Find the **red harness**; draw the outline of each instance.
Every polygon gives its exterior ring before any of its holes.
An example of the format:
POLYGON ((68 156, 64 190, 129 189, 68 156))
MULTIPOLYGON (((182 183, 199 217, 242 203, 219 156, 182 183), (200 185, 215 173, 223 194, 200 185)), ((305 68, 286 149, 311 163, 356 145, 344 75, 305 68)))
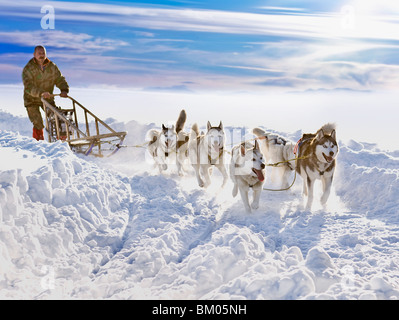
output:
POLYGON ((293 153, 296 155, 300 146, 301 146, 302 142, 302 138, 300 138, 296 144, 293 150, 293 153))

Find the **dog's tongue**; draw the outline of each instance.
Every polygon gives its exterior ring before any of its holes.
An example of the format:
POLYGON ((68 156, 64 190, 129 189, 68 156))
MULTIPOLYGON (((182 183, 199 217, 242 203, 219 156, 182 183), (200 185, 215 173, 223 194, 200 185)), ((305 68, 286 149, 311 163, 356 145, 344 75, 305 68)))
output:
POLYGON ((323 153, 324 157, 328 163, 331 163, 333 161, 333 157, 328 156, 323 153))
POLYGON ((262 171, 260 170, 256 170, 258 169, 253 168, 253 170, 256 174, 258 179, 259 179, 259 181, 263 182, 264 180, 264 176, 262 171))

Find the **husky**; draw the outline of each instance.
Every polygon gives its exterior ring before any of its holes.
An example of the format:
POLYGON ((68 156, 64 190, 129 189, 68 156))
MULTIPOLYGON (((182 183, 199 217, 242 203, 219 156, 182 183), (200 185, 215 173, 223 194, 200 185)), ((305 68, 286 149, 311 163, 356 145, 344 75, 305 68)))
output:
POLYGON ((295 158, 293 151, 296 144, 278 135, 265 132, 262 128, 254 128, 252 132, 256 137, 257 135, 260 145, 260 149, 266 160, 267 164, 274 164, 279 163, 279 166, 272 167, 270 179, 273 183, 277 181, 281 182, 281 188, 284 189, 289 187, 290 183, 289 179, 292 173, 295 169, 295 161, 289 161, 295 158))
POLYGON ((336 163, 336 157, 339 150, 336 138, 336 128, 334 124, 328 123, 320 128, 315 134, 303 134, 302 138, 298 141, 298 158, 305 158, 303 159, 298 159, 296 169, 303 179, 303 194, 308 197, 307 200, 306 209, 310 210, 313 202, 313 192, 314 184, 317 179, 320 179, 322 183, 322 195, 320 201, 323 206, 325 206, 330 194, 336 163))
POLYGON ((211 184, 210 175, 210 171, 213 166, 217 167, 223 176, 223 180, 222 187, 224 187, 227 181, 228 177, 224 163, 225 134, 222 122, 216 127, 212 127, 208 120, 206 134, 200 134, 197 123, 193 124, 190 134, 189 145, 189 159, 195 171, 197 180, 200 187, 204 187, 207 188, 211 184))
POLYGON ((265 159, 260 151, 258 143, 256 139, 254 144, 246 142, 234 147, 231 152, 230 175, 234 185, 232 194, 235 198, 239 190, 245 208, 248 213, 251 213, 251 209, 259 209, 259 201, 265 178, 265 159), (253 201, 251 205, 249 203, 249 198, 248 194, 251 187, 253 190, 253 201))
POLYGON ((153 158, 161 173, 168 169, 167 160, 170 156, 176 159, 176 163, 179 175, 182 176, 184 173, 183 169, 185 160, 188 159, 188 146, 189 134, 183 131, 187 116, 184 108, 180 113, 175 125, 168 127, 163 124, 161 131, 154 129, 148 130, 146 140, 148 144, 147 150, 153 158))

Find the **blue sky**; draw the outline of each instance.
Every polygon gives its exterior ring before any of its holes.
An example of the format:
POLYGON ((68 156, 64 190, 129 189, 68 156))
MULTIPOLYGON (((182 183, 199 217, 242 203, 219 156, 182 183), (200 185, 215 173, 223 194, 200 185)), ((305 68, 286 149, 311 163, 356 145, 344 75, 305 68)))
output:
POLYGON ((32 56, 33 47, 38 44, 46 45, 50 59, 58 64, 71 86, 101 88, 131 88, 147 90, 169 90, 195 92, 214 90, 221 91, 281 91, 346 90, 365 91, 394 90, 399 82, 399 4, 389 0, 322 1, 317 0, 297 1, 240 0, 122 1, 61 1, 1 0, 0 5, 0 84, 20 84, 22 68, 32 56), (44 4, 54 8, 55 29, 43 29, 41 23, 47 12, 40 13, 44 4))

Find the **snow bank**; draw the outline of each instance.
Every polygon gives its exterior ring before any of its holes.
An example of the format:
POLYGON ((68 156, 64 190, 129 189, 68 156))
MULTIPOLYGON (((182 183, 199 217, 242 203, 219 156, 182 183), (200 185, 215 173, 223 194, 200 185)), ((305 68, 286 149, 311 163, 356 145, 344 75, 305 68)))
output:
MULTIPOLYGON (((312 212, 304 211, 299 180, 290 192, 276 193, 263 192, 259 209, 250 215, 246 214, 241 201, 231 197, 231 182, 222 190, 217 190, 222 178, 216 174, 209 190, 199 189, 191 172, 185 177, 179 177, 173 171, 162 177, 146 162, 144 148, 125 148, 109 159, 98 159, 73 154, 65 143, 38 142, 27 136, 3 130, 0 134, 0 269, 0 299, 47 299, 51 298, 72 299, 359 299, 399 299, 399 230, 398 226, 399 162, 396 152, 387 154, 369 145, 352 141, 346 146, 341 144, 334 190, 326 209, 317 209, 312 212)), ((146 130, 155 125, 142 125, 136 122, 112 124, 120 130, 128 130, 127 145, 142 143, 146 130)), ((11 118, 7 120, 18 128, 20 118, 11 118)))
POLYGON ((338 194, 347 204, 349 208, 355 208, 366 212, 368 216, 378 218, 383 218, 399 224, 398 205, 399 175, 399 158, 383 152, 367 149, 360 143, 351 142, 354 149, 347 147, 341 148, 340 161, 342 164, 340 173, 342 178, 338 179, 337 186, 338 194))
MULTIPOLYGON (((42 166, 34 172, 27 172, 25 177, 21 169, 0 171, 0 259, 2 268, 0 275, 0 298, 36 298, 42 295, 52 297, 66 297, 64 293, 74 287, 74 280, 89 277, 92 271, 106 261, 119 247, 129 215, 130 192, 129 185, 123 183, 120 176, 109 173, 91 164, 78 158, 62 143, 49 144, 9 133, 0 130, 1 152, 8 148, 17 148, 22 156, 27 151, 36 153, 37 157, 44 157, 42 166), (60 282, 56 289, 46 293, 48 288, 43 279, 50 276, 60 282)), ((25 158, 28 164, 30 158, 25 158)))
MULTIPOLYGON (((11 114, 1 109, 0 110, 0 126, 1 130, 7 131, 16 132, 20 133, 21 135, 30 136, 32 135, 32 126, 30 121, 28 118, 28 116, 24 117, 18 117, 11 114)), ((22 112, 26 112, 26 111, 22 109, 22 112)))

